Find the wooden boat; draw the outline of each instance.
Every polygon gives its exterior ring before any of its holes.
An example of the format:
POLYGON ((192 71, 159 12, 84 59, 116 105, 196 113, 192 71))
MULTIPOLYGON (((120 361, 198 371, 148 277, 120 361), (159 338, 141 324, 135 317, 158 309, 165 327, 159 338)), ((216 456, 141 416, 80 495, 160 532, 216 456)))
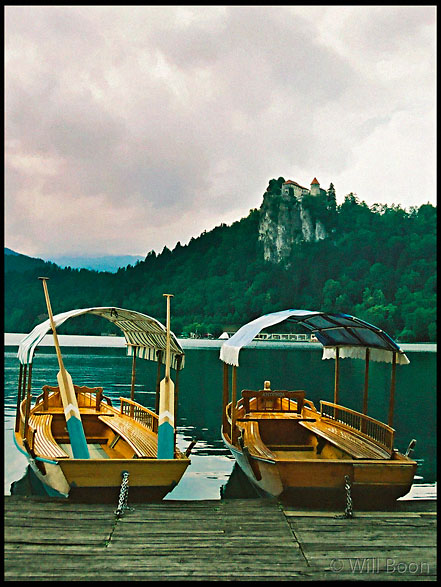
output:
POLYGON ((97 307, 73 310, 52 316, 45 278, 42 278, 48 306, 49 319, 35 327, 20 343, 18 354, 20 365, 15 432, 15 442, 18 449, 27 456, 31 469, 43 485, 48 495, 90 501, 117 500, 124 478, 129 487, 130 501, 161 500, 179 481, 190 463, 188 449, 185 455, 175 446, 175 423, 178 389, 178 374, 184 365, 184 353, 175 336, 170 331, 170 297, 167 293, 167 328, 150 316, 135 311, 113 307, 97 307), (114 406, 102 387, 88 387, 74 384, 63 364, 56 330, 64 321, 87 314, 92 314, 109 320, 123 332, 126 341, 128 354, 132 356, 131 399, 121 397, 118 405, 114 406), (35 348, 51 328, 53 333, 60 369, 57 377, 58 385, 44 385, 33 403, 32 394, 32 367, 35 348), (157 361, 156 407, 154 412, 134 400, 136 358, 157 361), (176 388, 170 376, 170 365, 176 370, 176 388), (161 363, 165 363, 165 378, 161 380, 161 363))
POLYGON ((382 330, 350 315, 298 310, 287 310, 263 316, 241 327, 221 348, 220 356, 224 366, 222 438, 251 483, 262 493, 273 496, 288 496, 309 501, 331 501, 347 497, 348 483, 351 496, 360 504, 378 503, 389 500, 393 501, 409 492, 418 464, 409 456, 416 441, 411 442, 406 454, 400 454, 394 445, 393 413, 397 364, 406 364, 410 361, 396 343, 382 330), (237 369, 240 349, 249 344, 260 330, 285 321, 301 325, 312 332, 323 347, 323 359, 335 358, 334 402, 320 400, 320 409, 316 408, 313 402, 305 398, 305 390, 273 390, 268 380, 261 390, 242 389, 241 397, 237 399, 237 369), (386 361, 392 364, 388 425, 367 415, 369 361, 386 361), (340 362, 342 358, 365 359, 363 413, 339 405, 339 392, 340 362), (229 387, 229 365, 232 365, 231 398, 229 387))

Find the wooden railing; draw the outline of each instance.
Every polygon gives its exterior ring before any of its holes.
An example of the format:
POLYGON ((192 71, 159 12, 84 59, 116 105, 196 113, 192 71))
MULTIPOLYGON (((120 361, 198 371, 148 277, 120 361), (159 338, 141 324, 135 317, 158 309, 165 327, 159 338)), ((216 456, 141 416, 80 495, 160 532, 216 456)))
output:
POLYGON ((27 399, 25 398, 20 405, 20 419, 19 432, 21 436, 25 442, 32 453, 34 446, 34 440, 36 429, 29 421, 29 419, 26 423, 26 409, 27 399))
POLYGON ((321 417, 334 421, 358 432, 362 435, 389 450, 393 451, 394 436, 395 430, 387 425, 366 415, 360 413, 340 405, 324 401, 320 401, 320 411, 321 417))
POLYGON ((134 401, 124 398, 120 398, 121 404, 120 412, 132 418, 143 425, 147 428, 157 434, 158 428, 158 417, 155 413, 134 401))

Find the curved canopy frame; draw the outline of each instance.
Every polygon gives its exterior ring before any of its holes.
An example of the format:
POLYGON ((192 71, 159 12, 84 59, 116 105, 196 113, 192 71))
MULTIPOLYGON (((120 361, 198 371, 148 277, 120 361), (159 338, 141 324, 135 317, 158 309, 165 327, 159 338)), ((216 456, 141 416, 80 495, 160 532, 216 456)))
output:
POLYGON ((264 315, 244 325, 228 340, 222 346, 220 352, 220 359, 225 363, 235 366, 239 366, 239 353, 242 348, 249 344, 260 331, 273 325, 287 321, 299 324, 314 333, 318 340, 323 345, 323 359, 336 358, 336 349, 339 350, 339 358, 365 358, 366 349, 370 349, 370 360, 392 363, 395 359, 397 364, 407 364, 411 362, 397 344, 381 329, 351 315, 340 313, 329 313, 314 311, 289 309, 282 311, 264 315))
MULTIPOLYGON (((127 346, 127 354, 131 356, 135 352, 138 357, 148 360, 165 362, 166 350, 166 327, 157 320, 147 315, 131 310, 113 307, 95 307, 91 308, 71 310, 54 316, 55 327, 58 327, 67 320, 81 315, 90 314, 97 315, 110 321, 123 332, 127 346)), ((50 320, 48 319, 38 325, 27 335, 21 340, 18 351, 18 359, 24 365, 32 363, 36 347, 51 329, 50 320)), ((171 366, 175 369, 182 369, 184 365, 184 352, 175 335, 170 332, 170 344, 171 366)))

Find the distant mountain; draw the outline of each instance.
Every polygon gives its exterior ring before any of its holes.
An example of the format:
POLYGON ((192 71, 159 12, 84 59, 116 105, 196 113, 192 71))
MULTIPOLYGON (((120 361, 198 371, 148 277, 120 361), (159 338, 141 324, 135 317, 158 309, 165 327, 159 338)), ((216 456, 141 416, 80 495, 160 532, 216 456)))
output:
POLYGON ((26 271, 35 269, 40 266, 42 267, 47 265, 51 265, 50 263, 46 263, 43 259, 30 257, 17 252, 5 247, 4 250, 4 254, 5 272, 10 271, 14 271, 22 273, 26 271))
POLYGON ((123 268, 130 265, 134 265, 139 261, 144 260, 144 257, 132 255, 111 255, 95 257, 81 256, 56 256, 44 259, 40 258, 35 258, 27 256, 6 247, 4 248, 5 262, 5 270, 9 270, 24 271, 42 264, 49 263, 53 263, 62 268, 69 267, 76 269, 82 268, 97 271, 105 271, 115 273, 119 268, 123 268))
POLYGON ((80 269, 81 268, 98 271, 105 271, 115 273, 119 268, 128 266, 129 265, 135 265, 137 261, 144 260, 144 257, 132 255, 124 255, 120 256, 116 255, 109 255, 105 256, 92 257, 84 256, 54 256, 47 260, 55 263, 62 268, 68 267, 80 269))

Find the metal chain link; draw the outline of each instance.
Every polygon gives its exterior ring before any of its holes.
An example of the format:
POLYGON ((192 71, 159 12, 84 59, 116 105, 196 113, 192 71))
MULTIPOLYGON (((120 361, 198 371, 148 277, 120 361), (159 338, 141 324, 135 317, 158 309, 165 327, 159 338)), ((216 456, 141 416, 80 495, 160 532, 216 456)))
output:
POLYGON ((118 518, 122 516, 127 508, 129 487, 129 473, 126 471, 122 471, 122 480, 119 497, 118 506, 114 513, 118 518))
POLYGON ((118 521, 124 513, 124 511, 128 509, 132 510, 134 508, 129 508, 128 505, 129 480, 129 473, 126 471, 122 471, 122 479, 117 509, 114 511, 115 517, 114 523, 110 533, 105 543, 105 546, 108 547, 110 543, 118 521))
POLYGON ((346 508, 344 514, 346 518, 352 518, 353 516, 353 506, 351 494, 351 488, 350 479, 348 475, 345 475, 345 479, 346 501, 346 508))
POLYGON ((117 509, 114 510, 115 518, 111 531, 105 543, 105 546, 108 547, 110 543, 118 521, 123 514, 126 509, 133 509, 128 507, 128 499, 129 483, 128 481, 129 477, 129 473, 126 471, 122 471, 122 479, 117 509))
POLYGON ((345 484, 344 486, 346 494, 346 507, 343 515, 336 515, 335 518, 343 518, 347 519, 349 518, 353 518, 353 504, 351 494, 351 490, 350 477, 347 475, 345 475, 345 484))

